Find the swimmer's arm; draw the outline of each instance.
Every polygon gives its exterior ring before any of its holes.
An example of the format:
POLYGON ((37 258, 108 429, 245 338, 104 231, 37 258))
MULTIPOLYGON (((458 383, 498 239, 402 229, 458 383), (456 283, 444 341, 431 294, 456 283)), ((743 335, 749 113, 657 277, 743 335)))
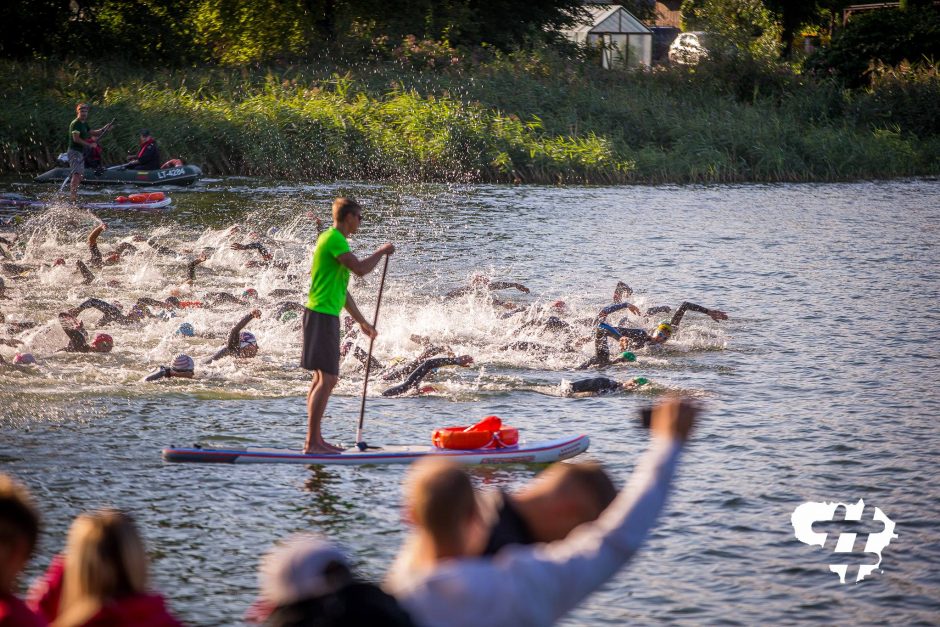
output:
POLYGON ((641 314, 640 310, 633 304, 626 302, 623 302, 612 304, 600 310, 597 317, 602 320, 606 318, 610 314, 624 309, 628 309, 632 312, 637 315, 641 314))
POLYGON ((83 278, 82 283, 86 285, 89 284, 95 280, 95 276, 83 261, 77 259, 76 265, 83 278))
POLYGON ((165 366, 160 366, 159 369, 144 378, 144 382, 152 382, 158 380, 162 378, 168 378, 170 375, 170 369, 165 366))
MULTIPOLYGON (((218 351, 205 362, 209 364, 230 354, 234 351, 227 346, 218 351)), ((236 339, 237 341, 237 334, 236 339)))
POLYGON ((200 256, 193 260, 188 263, 187 268, 187 283, 191 286, 194 282, 196 277, 195 270, 196 266, 206 261, 208 257, 200 256))
POLYGON ((729 317, 724 312, 716 309, 709 309, 693 303, 685 301, 680 306, 675 313, 671 321, 671 325, 675 327, 680 323, 686 311, 692 311, 705 314, 709 316, 714 320, 718 321, 727 319, 729 317))
POLYGON ((260 317, 260 310, 254 310, 243 317, 239 322, 234 325, 229 334, 226 348, 233 351, 239 349, 239 335, 243 328, 254 318, 260 317))
POLYGON ((73 309, 69 312, 71 315, 76 316, 86 309, 90 308, 94 308, 103 313, 106 317, 113 318, 121 318, 123 315, 121 311, 115 306, 100 299, 94 298, 89 298, 77 307, 73 309))
POLYGON ((63 330, 69 338, 69 344, 64 350, 67 352, 89 352, 90 349, 86 341, 84 336, 79 329, 80 324, 74 316, 67 312, 59 313, 59 320, 63 330))
POLYGON ((528 293, 531 291, 527 287, 520 283, 514 282, 497 281, 489 283, 488 288, 490 291, 514 288, 524 293, 528 293))

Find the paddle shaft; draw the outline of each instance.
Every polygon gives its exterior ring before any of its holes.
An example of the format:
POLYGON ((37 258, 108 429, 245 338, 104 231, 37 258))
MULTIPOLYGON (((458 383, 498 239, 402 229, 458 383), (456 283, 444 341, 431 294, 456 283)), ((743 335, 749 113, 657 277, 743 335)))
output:
MULTIPOLYGON (((370 337, 361 402, 359 419, 356 436, 356 442, 357 446, 363 443, 362 436, 367 389, 371 366, 371 358, 374 341, 374 337, 370 337)), ((389 260, 389 255, 386 255, 384 262, 373 320, 372 327, 376 328, 379 312, 389 260)))

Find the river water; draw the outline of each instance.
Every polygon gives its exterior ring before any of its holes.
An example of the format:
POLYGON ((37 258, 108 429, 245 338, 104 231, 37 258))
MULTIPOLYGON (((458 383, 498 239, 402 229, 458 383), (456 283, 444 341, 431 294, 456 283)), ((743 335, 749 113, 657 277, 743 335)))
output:
MULTIPOLYGON (((12 299, 0 303, 7 320, 34 320, 41 326, 16 335, 41 360, 37 368, 0 367, 0 469, 25 481, 41 504, 46 529, 26 579, 39 574, 63 544, 70 520, 81 511, 110 504, 133 512, 151 551, 154 582, 184 621, 199 625, 237 625, 255 595, 257 559, 277 540, 297 531, 319 530, 348 547, 363 574, 380 579, 405 535, 399 505, 404 467, 309 468, 300 466, 170 465, 160 460, 160 447, 195 443, 301 446, 305 428, 305 373, 297 368, 299 337, 295 321, 274 319, 272 289, 304 290, 315 227, 308 213, 326 218, 334 195, 353 194, 366 206, 362 232, 352 242, 357 253, 391 240, 398 248, 389 268, 375 355, 384 362, 421 351, 408 336, 419 333, 476 359, 471 368, 441 370, 431 381, 436 391, 417 397, 381 398, 381 382, 371 386, 365 424, 368 442, 426 442, 433 428, 499 414, 531 441, 587 432, 593 444, 582 458, 602 462, 621 486, 648 442, 634 416, 658 394, 675 390, 701 399, 708 409, 682 461, 669 507, 643 550, 614 580, 565 619, 565 625, 633 624, 936 623, 940 610, 940 490, 937 486, 940 316, 938 312, 940 181, 697 187, 541 187, 341 184, 308 186, 232 178, 172 191, 176 210, 159 214, 104 213, 103 251, 139 233, 179 250, 180 257, 157 256, 145 242, 120 265, 102 270, 93 285, 80 285, 73 261, 88 256, 82 240, 94 221, 81 211, 3 212, 28 217, 13 256, 34 268, 19 278, 6 277, 12 299), (566 320, 589 317, 606 304, 618 279, 634 288, 632 300, 643 308, 691 301, 729 313, 721 324, 691 312, 665 351, 639 351, 637 363, 605 370, 614 379, 642 375, 655 382, 648 392, 583 399, 564 398, 565 383, 591 374, 573 370, 591 352, 543 354, 500 348, 518 339, 558 346, 559 338, 519 327, 553 312, 552 302, 564 300, 566 320), (263 316, 249 325, 262 347, 257 360, 202 365, 249 306, 195 310, 139 328, 108 327, 116 347, 108 356, 55 353, 63 341, 54 314, 92 295, 129 305, 139 296, 198 298, 207 291, 240 292, 257 288, 263 316), (860 498, 895 521, 898 536, 882 554, 881 569, 860 583, 842 584, 829 570, 834 543, 812 548, 795 539, 790 516, 803 501, 855 502, 860 498), (472 295, 445 302, 440 295, 479 274, 528 285, 532 293, 499 292, 525 309, 513 316, 472 295), (197 357, 199 381, 142 384, 141 377, 180 351, 197 357), (252 254, 229 250, 229 243, 252 239, 258 231, 287 269, 245 267, 252 254), (193 289, 183 284, 185 258, 210 247, 193 289), (173 333, 183 319, 214 338, 184 338, 173 333), (67 266, 42 266, 58 256, 67 266)), ((353 442, 362 376, 349 358, 323 428, 329 440, 353 442)), ((482 489, 517 488, 536 475, 537 467, 472 468, 474 480, 482 489)), ((351 287, 364 312, 372 315, 378 274, 351 287)), ((97 314, 81 315, 94 332, 97 314)), ((8 361, 16 349, 0 346, 8 361)), ((854 563, 876 562, 870 553, 854 563)))

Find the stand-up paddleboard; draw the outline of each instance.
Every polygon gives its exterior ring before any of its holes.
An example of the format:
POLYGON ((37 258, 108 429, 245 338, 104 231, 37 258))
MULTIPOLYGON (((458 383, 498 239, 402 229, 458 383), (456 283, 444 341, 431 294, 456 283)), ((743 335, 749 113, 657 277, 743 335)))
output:
MULTIPOLYGON (((133 203, 125 202, 86 202, 78 203, 78 207, 91 210, 121 210, 144 211, 163 209, 169 207, 172 203, 171 198, 166 197, 158 201, 133 203)), ((52 206, 55 202, 9 197, 0 197, 0 208, 8 207, 15 208, 47 208, 52 206)))
POLYGON ((588 436, 581 435, 543 442, 525 443, 503 448, 465 450, 442 449, 433 446, 417 445, 370 447, 363 451, 353 447, 341 453, 329 455, 319 454, 306 455, 296 450, 269 448, 215 448, 205 447, 183 448, 172 447, 163 449, 162 454, 164 460, 170 462, 205 463, 287 463, 317 465, 408 464, 425 457, 433 456, 444 457, 463 464, 480 465, 523 463, 550 463, 570 458, 587 451, 590 442, 588 436))

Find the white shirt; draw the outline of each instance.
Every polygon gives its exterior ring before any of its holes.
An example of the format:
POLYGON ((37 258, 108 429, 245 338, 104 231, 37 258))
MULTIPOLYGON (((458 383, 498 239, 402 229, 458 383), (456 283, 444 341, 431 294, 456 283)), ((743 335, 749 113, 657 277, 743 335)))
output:
POLYGON ((562 540, 548 544, 506 547, 494 557, 447 561, 432 571, 396 587, 396 596, 417 623, 426 627, 462 626, 515 627, 526 625, 549 625, 557 621, 613 576, 635 553, 652 527, 664 504, 681 448, 681 442, 654 438, 651 448, 640 460, 629 483, 596 521, 582 525, 562 540))

